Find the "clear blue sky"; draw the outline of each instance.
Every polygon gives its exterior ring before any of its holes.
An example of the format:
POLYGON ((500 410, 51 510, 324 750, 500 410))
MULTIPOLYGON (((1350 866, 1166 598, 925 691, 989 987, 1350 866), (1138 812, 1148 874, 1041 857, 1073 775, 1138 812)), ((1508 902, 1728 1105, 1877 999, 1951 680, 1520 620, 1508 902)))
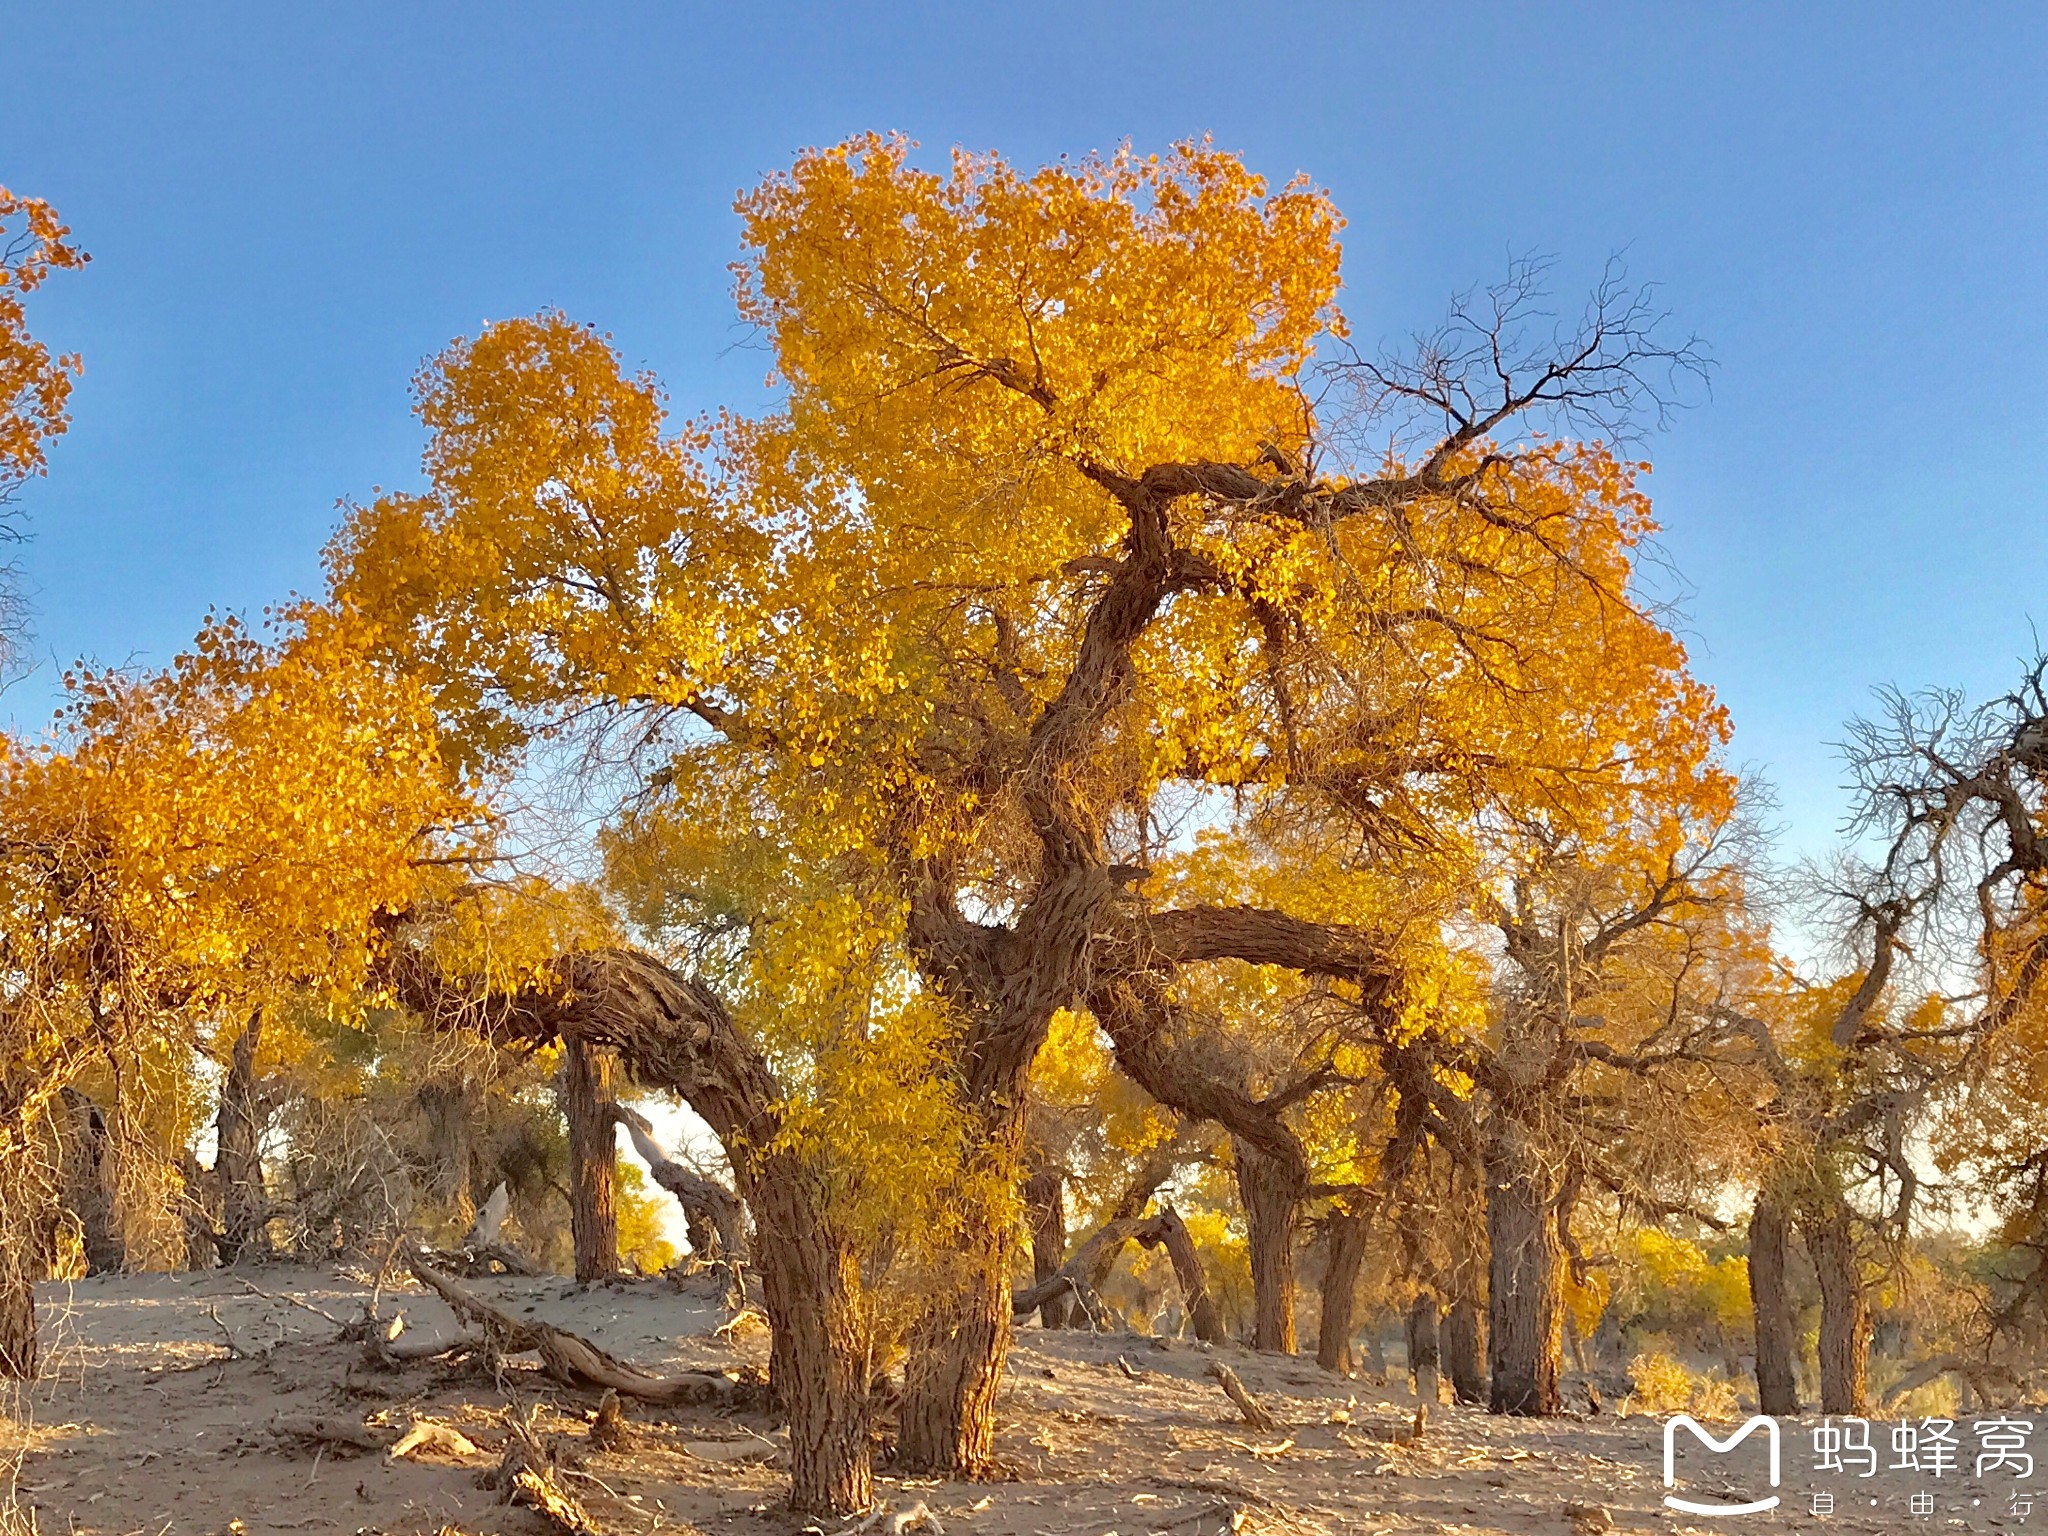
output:
POLYGON ((1825 844, 1844 804, 1831 742, 1879 681, 2002 688, 2048 610, 2048 498, 2040 459, 2048 408, 2048 7, 1609 4, 839 6, 555 4, 73 4, 0 7, 0 182, 56 201, 96 261, 38 295, 39 329, 88 360, 71 432, 26 498, 42 669, 0 702, 21 723, 40 721, 57 661, 165 661, 211 605, 244 610, 313 585, 337 499, 411 479, 419 446, 404 387, 420 359, 483 321, 556 304, 613 332, 629 358, 659 371, 682 410, 756 396, 763 364, 731 320, 732 194, 803 147, 873 127, 905 130, 935 153, 959 142, 1031 162, 1131 139, 1143 149, 1206 130, 1276 179, 1302 168, 1332 189, 1348 216, 1346 309, 1362 339, 1396 338, 1437 318, 1451 289, 1499 276, 1510 252, 1554 251, 1567 300, 1618 247, 1719 358, 1713 398, 1649 445, 1666 548, 1688 580, 1695 662, 1736 712, 1738 758, 1768 768, 1800 846, 1825 844))

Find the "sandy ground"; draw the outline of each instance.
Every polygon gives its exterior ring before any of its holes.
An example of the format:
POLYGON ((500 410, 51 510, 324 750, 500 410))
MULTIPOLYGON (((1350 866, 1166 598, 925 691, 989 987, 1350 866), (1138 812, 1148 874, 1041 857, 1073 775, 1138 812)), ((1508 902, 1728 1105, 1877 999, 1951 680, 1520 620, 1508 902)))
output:
MULTIPOLYGON (((271 1267, 193 1277, 135 1276, 46 1288, 41 1300, 51 1370, 0 1417, 0 1532, 124 1536, 547 1531, 539 1517, 478 1486, 512 1405, 541 1403, 539 1427, 558 1449, 572 1487, 605 1532, 793 1535, 818 1526, 781 1510, 780 1444, 771 1421, 698 1409, 634 1409, 632 1448, 598 1452, 586 1440, 595 1396, 563 1391, 517 1363, 498 1377, 426 1361, 397 1372, 365 1370, 361 1345, 336 1342, 336 1321, 361 1315, 368 1276, 271 1267), (477 1456, 394 1459, 284 1438, 269 1428, 276 1415, 345 1415, 400 1427, 420 1418, 458 1426, 483 1447, 477 1456)), ((1527 1533, 1995 1530, 2048 1526, 2048 1497, 2033 1515, 2013 1513, 2010 1469, 1973 1478, 1971 1425, 1962 1426, 1963 1465, 1937 1482, 1914 1472, 1814 1476, 1810 1422, 1785 1424, 1783 1505, 1768 1514, 1701 1519, 1662 1508, 1662 1420, 1646 1415, 1520 1423, 1444 1404, 1433 1408, 1420 1442, 1404 1443, 1415 1401, 1393 1385, 1334 1379, 1302 1360, 1139 1337, 1045 1332, 1023 1330, 1002 1401, 1001 1480, 976 1484, 880 1479, 879 1494, 897 1511, 924 1500, 951 1536, 1214 1536, 1220 1533, 1527 1533), (1288 1426, 1280 1435, 1248 1430, 1204 1370, 1222 1359, 1288 1426), (1836 1494, 1835 1513, 1810 1513, 1814 1489, 1836 1494), (1911 1512, 1912 1493, 1938 1490, 1933 1513, 1911 1512)), ((642 1282, 585 1290, 554 1279, 488 1282, 499 1305, 581 1332, 646 1369, 731 1369, 764 1361, 765 1339, 716 1333, 725 1317, 716 1286, 642 1282)), ((406 1286, 384 1294, 418 1328, 449 1323, 441 1303, 406 1286)), ((1738 1493, 1727 1478, 1743 1474, 1732 1452, 1728 1463, 1687 1457, 1705 1473, 1695 1496, 1738 1493)), ((1891 1460, 1886 1426, 1876 1426, 1881 1463, 1891 1460)))

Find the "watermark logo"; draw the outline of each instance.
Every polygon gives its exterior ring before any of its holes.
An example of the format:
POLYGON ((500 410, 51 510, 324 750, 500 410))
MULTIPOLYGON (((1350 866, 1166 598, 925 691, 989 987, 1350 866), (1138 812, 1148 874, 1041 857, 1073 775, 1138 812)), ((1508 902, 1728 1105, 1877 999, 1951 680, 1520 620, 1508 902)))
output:
MULTIPOLYGON (((1683 1426, 1712 1453, 1725 1455, 1760 1427, 1765 1431, 1768 1448, 1769 1487, 1776 1489, 1780 1483, 1781 1460, 1779 1423, 1772 1417, 1760 1414, 1751 1418, 1725 1439, 1717 1439, 1691 1415, 1679 1414, 1666 1421, 1664 1428, 1664 1484, 1668 1490, 1676 1486, 1676 1433, 1683 1426)), ((1775 1492, 1764 1498, 1738 1504, 1698 1502, 1667 1493, 1663 1502, 1672 1509, 1698 1515, 1740 1515, 1769 1511, 1781 1502, 1775 1492)))

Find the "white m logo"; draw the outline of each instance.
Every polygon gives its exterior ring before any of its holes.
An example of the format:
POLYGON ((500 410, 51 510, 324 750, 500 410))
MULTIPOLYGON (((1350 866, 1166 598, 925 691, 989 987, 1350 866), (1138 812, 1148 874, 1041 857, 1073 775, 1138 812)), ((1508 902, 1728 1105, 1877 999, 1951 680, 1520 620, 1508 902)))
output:
MULTIPOLYGON (((1717 1440, 1690 1415, 1680 1414, 1667 1421, 1664 1428, 1664 1483, 1667 1488, 1675 1487, 1675 1434, 1682 1425, 1711 1451, 1718 1454, 1730 1451, 1761 1425, 1767 1432, 1769 1459, 1769 1485, 1775 1489, 1780 1483, 1780 1430, 1775 1418, 1761 1414, 1754 1416, 1724 1440, 1717 1440)), ((1693 1514, 1714 1515, 1740 1515, 1773 1509, 1781 1500, 1774 1492, 1769 1497, 1742 1504, 1719 1504, 1695 1502, 1667 1494, 1663 1501, 1668 1507, 1693 1514)))

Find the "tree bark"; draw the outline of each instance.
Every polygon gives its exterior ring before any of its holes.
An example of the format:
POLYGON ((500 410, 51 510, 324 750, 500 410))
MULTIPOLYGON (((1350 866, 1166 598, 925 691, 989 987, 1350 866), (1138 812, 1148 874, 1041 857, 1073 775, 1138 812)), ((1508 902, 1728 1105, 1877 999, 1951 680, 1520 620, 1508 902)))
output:
POLYGON ((268 1116, 266 1097, 254 1071, 263 1028, 263 1013, 259 1008, 253 1012, 232 1048, 229 1071, 223 1079, 216 1119, 216 1176, 222 1204, 220 1255, 222 1264, 231 1265, 247 1254, 267 1255, 269 1247, 267 1228, 269 1212, 261 1158, 261 1142, 268 1116))
POLYGON ((1798 1401, 1795 1368, 1796 1342, 1787 1269, 1789 1218, 1784 1198, 1767 1179, 1757 1195, 1749 1228, 1747 1265, 1752 1299, 1755 1342, 1755 1368, 1760 1412, 1777 1417, 1798 1413, 1798 1401))
POLYGON ((1333 1211, 1325 1225, 1327 1252, 1321 1286, 1316 1360, 1322 1369, 1347 1377, 1354 1367, 1352 1344, 1355 1327, 1357 1289, 1370 1231, 1367 1215, 1340 1209, 1333 1211))
MULTIPOLYGON (((1065 1258, 1064 1172, 1055 1162, 1041 1161, 1024 1183, 1023 1196, 1030 1232, 1034 1284, 1041 1284, 1057 1274, 1065 1258)), ((1041 1327, 1051 1329, 1065 1328, 1070 1308, 1069 1298, 1062 1296, 1047 1300, 1039 1309, 1041 1327)))
POLYGON ((103 1113, 87 1095, 67 1085, 61 1089, 62 1202, 78 1221, 87 1275, 119 1274, 126 1266, 126 1252, 118 1214, 117 1172, 113 1138, 103 1113))
POLYGON ((1438 1303, 1434 1295, 1424 1291, 1415 1297, 1406 1320, 1405 1340, 1412 1388, 1419 1399, 1427 1406, 1439 1402, 1439 1370, 1440 1360, 1438 1303))
POLYGON ((1225 1333, 1220 1314, 1208 1289, 1199 1254, 1184 1221, 1171 1203, 1166 1203, 1157 1217, 1141 1226, 1133 1238, 1146 1247, 1163 1246, 1174 1269, 1182 1295, 1184 1313, 1197 1338, 1204 1343, 1217 1344, 1225 1342, 1225 1333))
POLYGON ((564 1042, 559 1093, 568 1129, 571 1221, 576 1279, 585 1286, 613 1276, 619 1269, 616 1200, 616 1143, 610 1110, 613 1071, 610 1053, 572 1037, 564 1042))
POLYGON ((867 1509, 873 1496, 869 1433, 873 1371, 873 1321, 859 1287, 858 1263, 822 1220, 827 1196, 808 1172, 780 1153, 763 1165, 751 1188, 759 1221, 755 1247, 764 1304, 772 1323, 771 1380, 791 1419, 792 1508, 800 1513, 849 1514, 867 1509))
POLYGON ((700 981, 679 975, 649 956, 630 950, 583 951, 557 961, 545 983, 506 997, 486 999, 435 972, 419 952, 394 946, 385 972, 402 997, 441 1028, 487 1026, 495 1035, 539 1042, 572 1036, 616 1051, 636 1079, 683 1097, 721 1139, 746 1199, 759 1218, 755 1248, 771 1330, 771 1384, 790 1415, 792 1508, 802 1513, 839 1516, 864 1512, 873 1501, 869 1431, 874 1367, 873 1322, 861 1284, 859 1256, 831 1221, 831 1174, 776 1146, 784 1091, 764 1056, 739 1031, 723 1001, 700 981))
POLYGON ((1555 1193, 1527 1127, 1511 1115, 1501 1114, 1493 1125, 1486 1149, 1489 1260, 1488 1357, 1492 1412, 1521 1415, 1552 1415, 1561 1411, 1560 1281, 1562 1253, 1554 1218, 1555 1193))
MULTIPOLYGON (((970 1185, 957 1212, 961 1227, 953 1258, 952 1283, 910 1329, 896 1458, 903 1471, 925 1474, 979 1476, 992 1467, 996 1401, 1011 1336, 1012 1313, 1010 1275, 1017 1245, 1013 1223, 998 1216, 981 1190, 970 1185)), ((1006 1115, 986 1144, 997 1167, 1014 1168, 1023 1117, 1006 1115)))
POLYGON ((0 1380, 35 1380, 40 1368, 33 1285, 40 1268, 37 1258, 35 1229, 41 1205, 37 1153, 25 1123, 25 1111, 17 1102, 7 1105, 0 1120, 0 1380))
POLYGON ((1466 1297, 1455 1300, 1445 1313, 1441 1331, 1443 1361, 1456 1401, 1462 1404, 1478 1404, 1487 1400, 1487 1383, 1481 1355, 1481 1308, 1476 1300, 1466 1297))
POLYGON ((1482 1354, 1483 1286, 1486 1257, 1480 1235, 1484 1221, 1479 1180, 1466 1168, 1454 1168, 1452 1179, 1453 1208, 1447 1242, 1450 1252, 1449 1299, 1441 1332, 1443 1363, 1458 1403, 1479 1404, 1487 1400, 1487 1383, 1482 1354))
POLYGON ((1295 1237, 1301 1203, 1307 1188, 1293 1167, 1234 1137, 1233 1150, 1240 1196, 1246 1218, 1254 1300, 1251 1346, 1259 1350, 1291 1354, 1297 1352, 1295 1237))
POLYGON ((1808 1216, 1804 1234, 1820 1285, 1821 1311, 1818 1350, 1822 1412, 1829 1415, 1866 1416, 1868 1411, 1867 1373, 1870 1327, 1851 1215, 1846 1202, 1836 1194, 1808 1216))

